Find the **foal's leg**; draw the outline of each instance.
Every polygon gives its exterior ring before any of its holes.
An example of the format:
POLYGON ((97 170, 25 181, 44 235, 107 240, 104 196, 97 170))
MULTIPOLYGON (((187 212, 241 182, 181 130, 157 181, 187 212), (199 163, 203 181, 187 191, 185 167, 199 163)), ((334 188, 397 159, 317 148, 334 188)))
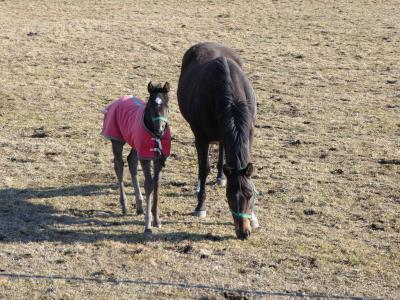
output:
POLYGON ((123 214, 127 214, 127 209, 126 198, 125 189, 123 181, 123 174, 124 164, 122 155, 123 149, 125 142, 118 141, 114 140, 111 140, 112 144, 112 149, 114 157, 114 168, 118 179, 120 192, 120 201, 123 214))
POLYGON ((226 185, 226 181, 224 177, 223 170, 222 172, 224 161, 224 149, 223 144, 221 141, 219 144, 219 154, 217 166, 217 172, 218 170, 217 177, 217 184, 221 186, 225 186, 226 185))
POLYGON ((134 189, 135 192, 136 208, 137 215, 143 214, 143 210, 142 206, 143 198, 141 193, 140 186, 138 180, 137 174, 138 160, 137 153, 135 149, 131 149, 130 153, 128 156, 128 162, 129 168, 131 175, 132 182, 134 189))
POLYGON ((208 158, 209 142, 205 140, 200 139, 196 137, 195 142, 198 156, 199 170, 199 183, 197 195, 198 203, 194 213, 194 215, 202 218, 206 216, 206 204, 205 206, 206 193, 205 189, 206 179, 210 171, 210 168, 208 158))
POLYGON ((158 200, 159 184, 159 180, 161 176, 161 172, 165 162, 165 158, 161 158, 154 161, 154 169, 153 188, 154 186, 153 195, 153 200, 152 209, 153 221, 152 226, 160 228, 161 226, 161 221, 159 220, 158 209, 158 200))
POLYGON ((145 178, 144 184, 146 197, 146 204, 145 225, 145 233, 151 233, 151 195, 153 191, 153 181, 151 173, 151 161, 149 160, 140 160, 140 161, 145 178))

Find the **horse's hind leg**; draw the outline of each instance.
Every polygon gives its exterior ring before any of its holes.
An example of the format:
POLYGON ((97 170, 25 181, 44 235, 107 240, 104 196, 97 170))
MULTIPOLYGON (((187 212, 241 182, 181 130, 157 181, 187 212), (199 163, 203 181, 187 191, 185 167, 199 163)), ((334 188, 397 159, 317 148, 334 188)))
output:
POLYGON ((142 206, 143 199, 140 188, 137 175, 138 161, 137 153, 135 149, 131 149, 130 153, 127 158, 133 186, 134 187, 136 204, 136 209, 137 215, 144 214, 142 206))
POLYGON ((120 199, 121 207, 123 214, 127 214, 127 209, 126 198, 125 189, 123 181, 123 174, 124 164, 122 155, 123 149, 125 142, 118 141, 112 140, 112 149, 114 157, 114 169, 116 173, 118 179, 120 192, 120 199))
POLYGON ((206 179, 210 171, 210 168, 208 158, 209 142, 200 139, 196 137, 196 147, 198 156, 199 170, 199 183, 197 195, 198 203, 194 213, 194 215, 202 218, 206 216, 206 204, 205 206, 206 193, 205 189, 206 179))
POLYGON ((221 141, 219 144, 219 154, 217 166, 217 172, 218 170, 217 177, 217 184, 221 186, 225 186, 226 185, 226 181, 223 173, 224 155, 224 149, 223 144, 221 141))
POLYGON ((151 233, 151 195, 153 191, 153 179, 151 173, 151 161, 149 160, 140 160, 140 161, 145 178, 144 184, 146 197, 146 204, 145 225, 145 233, 151 233))

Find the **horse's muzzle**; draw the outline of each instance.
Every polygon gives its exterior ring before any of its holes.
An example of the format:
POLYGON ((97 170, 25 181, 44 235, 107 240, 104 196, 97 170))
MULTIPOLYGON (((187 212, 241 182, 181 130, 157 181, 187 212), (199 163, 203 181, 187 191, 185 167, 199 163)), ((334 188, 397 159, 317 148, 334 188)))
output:
POLYGON ((251 234, 251 230, 250 219, 246 218, 238 217, 234 216, 235 230, 236 235, 238 239, 245 240, 249 238, 251 234))

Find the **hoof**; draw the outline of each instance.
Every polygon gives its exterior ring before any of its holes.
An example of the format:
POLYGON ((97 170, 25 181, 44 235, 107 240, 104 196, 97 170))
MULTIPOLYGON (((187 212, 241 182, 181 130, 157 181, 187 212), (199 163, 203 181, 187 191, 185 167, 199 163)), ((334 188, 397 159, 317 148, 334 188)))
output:
POLYGON ((152 235, 152 230, 150 228, 146 228, 148 229, 145 229, 144 234, 147 236, 152 235))
POLYGON ((222 187, 226 186, 226 179, 222 178, 217 178, 217 185, 218 185, 222 187))
POLYGON ((205 218, 206 216, 206 212, 205 210, 203 211, 194 211, 193 215, 200 218, 205 218))
POLYGON ((157 228, 161 228, 162 226, 161 222, 160 221, 158 222, 152 222, 152 226, 157 228))
POLYGON ((137 209, 136 212, 137 215, 143 215, 144 213, 143 209, 141 208, 142 209, 137 209))
POLYGON ((128 211, 126 209, 122 209, 122 213, 124 216, 128 214, 128 211))

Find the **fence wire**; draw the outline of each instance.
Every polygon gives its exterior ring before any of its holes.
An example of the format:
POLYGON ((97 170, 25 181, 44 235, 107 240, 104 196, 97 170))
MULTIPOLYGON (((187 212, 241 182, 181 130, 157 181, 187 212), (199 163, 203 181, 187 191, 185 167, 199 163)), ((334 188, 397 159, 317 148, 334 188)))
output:
POLYGON ((193 295, 197 294, 202 299, 213 299, 211 295, 217 293, 221 297, 228 299, 259 299, 272 297, 313 299, 337 299, 360 300, 384 300, 381 298, 368 298, 360 296, 350 296, 319 293, 292 292, 288 291, 281 292, 277 291, 254 290, 244 289, 226 288, 222 287, 200 284, 177 283, 161 281, 153 281, 129 279, 108 279, 85 277, 71 277, 55 275, 15 274, 16 273, 0 273, 0 277, 5 277, 13 279, 49 280, 58 280, 73 281, 82 283, 93 282, 100 284, 105 283, 120 285, 130 285, 145 286, 153 288, 151 294, 143 290, 138 296, 142 299, 153 299, 159 290, 166 289, 170 291, 174 289, 187 290, 193 291, 193 295), (202 291, 206 293, 201 297, 198 293, 202 291))

